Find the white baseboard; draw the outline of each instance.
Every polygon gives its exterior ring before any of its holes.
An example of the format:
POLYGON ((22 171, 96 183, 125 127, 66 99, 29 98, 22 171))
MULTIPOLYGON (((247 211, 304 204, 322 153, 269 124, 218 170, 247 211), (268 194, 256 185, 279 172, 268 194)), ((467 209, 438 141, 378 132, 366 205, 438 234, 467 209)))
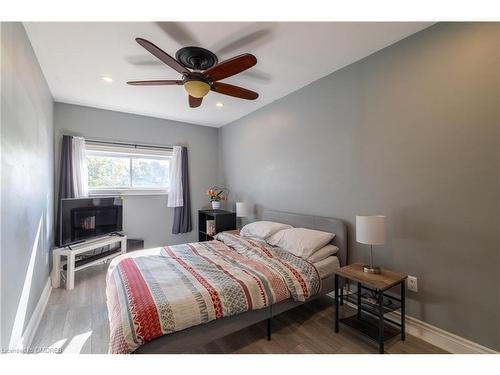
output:
POLYGON ((50 276, 47 281, 37 304, 29 321, 17 346, 18 349, 25 349, 30 347, 37 331, 40 322, 42 318, 46 308, 52 289, 50 276))
MULTIPOLYGON (((494 350, 449 332, 425 322, 410 316, 406 316, 406 332, 414 336, 432 344, 453 354, 498 354, 498 352, 494 350)), ((400 312, 393 312, 387 315, 396 320, 400 319, 400 312)))
MULTIPOLYGON (((406 332, 411 335, 423 340, 453 354, 498 354, 498 352, 494 350, 456 335, 437 327, 413 317, 406 315, 406 332)), ((400 319, 400 311, 396 311, 387 314, 387 316, 397 321, 400 319)), ((355 305, 345 301, 346 304, 355 308, 357 307, 355 305)), ((328 293, 330 297, 334 298, 333 293, 328 293)))

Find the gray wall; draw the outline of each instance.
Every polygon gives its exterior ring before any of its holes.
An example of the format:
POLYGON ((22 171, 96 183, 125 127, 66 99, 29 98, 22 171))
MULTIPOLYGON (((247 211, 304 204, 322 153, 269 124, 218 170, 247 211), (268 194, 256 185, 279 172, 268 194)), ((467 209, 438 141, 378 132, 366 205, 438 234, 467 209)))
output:
POLYGON ((124 230, 130 238, 144 238, 146 247, 191 242, 197 240, 197 210, 207 205, 206 189, 216 182, 217 170, 217 155, 218 133, 216 128, 207 127, 143 116, 60 103, 55 103, 54 121, 55 135, 56 170, 58 170, 62 134, 81 135, 88 138, 165 145, 184 145, 188 147, 189 167, 194 230, 190 234, 178 235, 171 235, 173 215, 173 208, 167 208, 167 195, 133 196, 125 196, 124 201, 124 230))
POLYGON ((500 349, 500 314, 498 280, 500 263, 499 252, 499 177, 499 24, 438 24, 311 84, 239 120, 220 129, 220 182, 226 184, 236 197, 266 208, 341 218, 349 224, 350 261, 367 261, 368 248, 355 243, 354 224, 356 214, 385 214, 388 218, 388 244, 375 250, 376 263, 418 276, 419 293, 409 293, 409 315, 492 348, 500 349))
POLYGON ((1 225, 1 347, 8 348, 14 324, 24 329, 30 318, 48 278, 49 272, 48 254, 53 238, 53 101, 47 85, 22 24, 18 23, 2 23, 1 30, 1 225), (32 272, 29 272, 30 259, 33 265, 32 272), (23 294, 27 303, 21 302, 23 294))

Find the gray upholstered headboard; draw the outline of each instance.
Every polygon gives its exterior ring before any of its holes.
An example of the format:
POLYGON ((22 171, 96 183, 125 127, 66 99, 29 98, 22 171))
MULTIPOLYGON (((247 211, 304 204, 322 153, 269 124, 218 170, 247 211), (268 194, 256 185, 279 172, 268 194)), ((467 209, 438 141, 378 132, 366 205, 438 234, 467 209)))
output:
POLYGON ((347 259, 347 231, 346 224, 342 221, 338 219, 332 218, 283 212, 280 211, 264 210, 259 219, 269 221, 278 222, 291 225, 295 227, 299 227, 324 231, 336 234, 331 243, 339 248, 339 252, 337 253, 341 266, 346 265, 347 259))

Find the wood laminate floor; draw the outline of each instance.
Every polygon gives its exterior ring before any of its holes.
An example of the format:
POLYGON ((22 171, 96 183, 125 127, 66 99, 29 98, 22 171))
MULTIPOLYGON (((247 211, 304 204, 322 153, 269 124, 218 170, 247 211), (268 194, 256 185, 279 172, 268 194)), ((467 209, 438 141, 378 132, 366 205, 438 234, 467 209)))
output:
MULTIPOLYGON (((273 333, 271 342, 266 340, 266 321, 237 332, 199 348, 195 348, 191 353, 253 353, 272 354, 295 353, 321 354, 332 353, 355 354, 378 353, 377 344, 345 326, 341 325, 339 335, 333 332, 333 300, 328 297, 323 297, 284 313, 273 319, 273 333)), ((109 330, 105 292, 105 277, 107 263, 76 272, 75 289, 70 291, 63 289, 53 289, 50 299, 36 335, 32 343, 32 347, 44 347, 61 348, 64 353, 107 353, 109 330)), ((441 349, 408 334, 406 341, 402 343, 397 337, 386 343, 386 352, 395 354, 444 353, 441 349)))

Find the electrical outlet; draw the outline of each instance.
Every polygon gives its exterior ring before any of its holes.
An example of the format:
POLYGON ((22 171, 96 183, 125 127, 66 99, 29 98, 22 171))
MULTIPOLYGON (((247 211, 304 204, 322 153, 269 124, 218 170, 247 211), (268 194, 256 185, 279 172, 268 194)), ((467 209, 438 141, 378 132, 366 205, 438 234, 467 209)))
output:
POLYGON ((417 277, 413 276, 408 276, 407 283, 407 289, 414 292, 418 292, 418 282, 417 277))

